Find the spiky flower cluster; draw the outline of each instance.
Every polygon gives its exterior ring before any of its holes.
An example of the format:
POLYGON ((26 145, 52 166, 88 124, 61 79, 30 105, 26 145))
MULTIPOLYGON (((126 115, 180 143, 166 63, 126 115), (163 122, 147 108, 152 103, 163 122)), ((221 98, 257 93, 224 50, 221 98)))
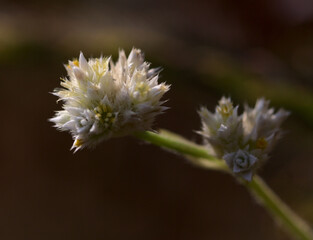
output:
POLYGON ((257 100, 255 107, 251 108, 246 105, 243 114, 238 115, 238 106, 234 107, 230 99, 223 97, 216 108, 215 113, 209 112, 205 107, 201 108, 199 112, 202 122, 202 129, 199 133, 203 136, 205 141, 212 149, 217 157, 224 159, 227 164, 234 174, 242 176, 246 180, 251 181, 252 177, 255 172, 268 157, 270 151, 281 134, 280 126, 283 121, 290 113, 282 109, 275 113, 273 108, 269 108, 269 101, 262 99, 257 100))
POLYGON ((149 63, 145 62, 143 53, 138 49, 133 49, 127 58, 124 51, 120 51, 118 61, 114 64, 111 59, 103 57, 86 60, 81 52, 78 60, 69 61, 66 67, 68 78, 62 79, 61 85, 63 88, 54 90, 54 95, 58 96, 60 101, 64 101, 63 110, 56 112, 56 116, 50 119, 60 131, 70 131, 74 140, 73 148, 76 150, 86 147, 91 147, 102 141, 113 137, 117 137, 127 135, 137 131, 150 130, 155 117, 168 108, 161 105, 165 102, 160 100, 163 95, 169 90, 169 86, 164 83, 158 83, 158 74, 161 69, 149 69, 149 63))

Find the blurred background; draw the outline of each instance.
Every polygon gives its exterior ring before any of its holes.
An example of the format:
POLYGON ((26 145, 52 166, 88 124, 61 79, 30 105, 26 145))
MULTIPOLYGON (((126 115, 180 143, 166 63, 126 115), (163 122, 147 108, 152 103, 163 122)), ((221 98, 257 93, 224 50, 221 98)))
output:
POLYGON ((196 240, 219 239, 261 240, 266 239, 280 240, 289 238, 270 217, 233 178, 222 173, 205 170, 193 166, 180 157, 129 137, 111 140, 103 143, 93 150, 84 150, 74 154, 69 151, 72 141, 70 134, 57 132, 47 120, 62 106, 51 93, 66 74, 63 64, 83 51, 86 57, 97 57, 110 54, 116 61, 119 48, 124 48, 128 54, 133 46, 143 50, 152 67, 163 66, 161 80, 173 85, 167 96, 170 110, 158 118, 155 127, 169 129, 197 142, 202 142, 194 131, 199 129, 200 123, 196 111, 202 104, 213 110, 216 103, 222 95, 231 96, 235 103, 242 104, 246 102, 252 105, 258 97, 266 96, 275 108, 283 107, 291 111, 292 115, 284 124, 285 134, 260 174, 286 203, 313 226, 313 4, 312 0, 294 0, 234 1, 230 0, 158 1, 144 0, 90 1, 1 1, 0 5, 0 95, 1 105, 0 218, 0 237, 7 240, 24 239, 87 239, 147 239, 151 240, 164 239, 196 240))

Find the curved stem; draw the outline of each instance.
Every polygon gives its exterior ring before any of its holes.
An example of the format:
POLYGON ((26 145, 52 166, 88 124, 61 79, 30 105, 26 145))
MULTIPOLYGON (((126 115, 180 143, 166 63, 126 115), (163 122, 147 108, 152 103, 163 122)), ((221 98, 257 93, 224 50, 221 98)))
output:
MULTIPOLYGON (((313 234, 309 226, 280 200, 278 196, 273 192, 259 176, 255 176, 250 183, 242 179, 240 182, 253 194, 260 204, 264 206, 270 214, 288 230, 296 239, 307 240, 313 240, 313 234)), ((174 152, 181 154, 190 159, 194 163, 208 169, 220 170, 231 173, 224 161, 216 158, 213 155, 209 154, 207 149, 183 138, 183 137, 167 131, 161 130, 159 134, 147 131, 145 132, 139 132, 135 134, 135 137, 174 152)))
POLYGON ((250 191, 254 195, 258 202, 260 202, 276 220, 284 225, 289 231, 291 233, 298 239, 309 240, 313 240, 313 235, 312 231, 309 226, 288 207, 266 184, 259 176, 254 176, 252 181, 243 183, 250 191))
POLYGON ((228 169, 225 163, 219 159, 209 154, 207 149, 194 143, 187 140, 177 135, 164 130, 162 130, 159 134, 148 131, 142 132, 138 132, 134 134, 135 137, 145 141, 180 154, 186 155, 188 157, 199 158, 199 165, 201 165, 200 159, 204 159, 207 161, 209 161, 212 168, 218 168, 227 170, 228 169))

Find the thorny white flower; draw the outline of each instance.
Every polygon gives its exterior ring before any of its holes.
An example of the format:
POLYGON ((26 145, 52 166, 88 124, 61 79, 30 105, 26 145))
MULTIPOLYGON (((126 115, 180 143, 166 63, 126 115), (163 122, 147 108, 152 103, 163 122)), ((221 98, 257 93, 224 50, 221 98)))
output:
POLYGON ((69 77, 62 79, 61 85, 63 88, 55 90, 53 94, 59 97, 59 100, 63 101, 63 110, 56 112, 56 116, 50 119, 60 131, 70 131, 74 140, 73 148, 76 150, 86 147, 91 147, 104 140, 114 137, 124 136, 138 131, 149 130, 156 116, 168 108, 161 105, 166 101, 160 101, 161 97, 169 90, 169 86, 164 83, 158 83, 159 68, 149 69, 149 63, 145 62, 143 53, 138 49, 133 49, 127 58, 123 50, 119 52, 118 62, 114 63, 110 58, 103 57, 97 58, 92 58, 87 61, 81 52, 78 60, 70 61, 65 67, 69 77))
POLYGON ((215 113, 209 112, 206 108, 202 107, 199 112, 202 123, 202 129, 199 133, 203 136, 205 141, 212 149, 217 157, 223 158, 231 170, 236 174, 241 176, 246 180, 251 181, 252 177, 255 172, 268 157, 270 151, 280 136, 280 125, 290 113, 281 109, 275 113, 273 108, 269 108, 269 102, 262 98, 257 100, 255 107, 251 108, 246 105, 245 110, 242 115, 238 115, 238 106, 234 107, 230 99, 223 97, 216 108, 215 113))

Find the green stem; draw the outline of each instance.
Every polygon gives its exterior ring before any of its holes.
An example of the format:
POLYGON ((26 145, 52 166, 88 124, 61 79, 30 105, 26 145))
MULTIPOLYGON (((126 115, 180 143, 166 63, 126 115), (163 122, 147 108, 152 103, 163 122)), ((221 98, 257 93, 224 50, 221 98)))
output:
MULTIPOLYGON (((313 240, 313 234, 309 226, 280 200, 278 196, 273 192, 259 176, 254 176, 253 180, 250 182, 243 180, 240 181, 255 197, 261 205, 262 204, 278 222, 282 223, 285 227, 296 239, 307 240, 313 240)), ((159 134, 147 131, 145 132, 139 132, 135 134, 135 137, 161 147, 181 154, 187 157, 197 164, 205 168, 222 170, 231 173, 228 169, 224 161, 220 160, 209 154, 207 149, 185 139, 180 136, 161 129, 159 134)))
POLYGON ((192 157, 196 158, 209 160, 210 164, 212 164, 212 168, 216 168, 227 169, 226 164, 219 159, 216 158, 208 153, 207 149, 194 143, 187 140, 177 135, 168 132, 163 130, 161 134, 154 133, 149 131, 142 132, 138 132, 134 134, 137 138, 161 147, 175 152, 180 154, 187 155, 187 157, 192 157))
POLYGON ((288 207, 266 184, 259 176, 254 176, 252 182, 242 182, 250 191, 255 197, 268 211, 276 220, 284 225, 289 231, 292 234, 298 239, 309 240, 313 240, 313 235, 312 231, 309 226, 288 207))

